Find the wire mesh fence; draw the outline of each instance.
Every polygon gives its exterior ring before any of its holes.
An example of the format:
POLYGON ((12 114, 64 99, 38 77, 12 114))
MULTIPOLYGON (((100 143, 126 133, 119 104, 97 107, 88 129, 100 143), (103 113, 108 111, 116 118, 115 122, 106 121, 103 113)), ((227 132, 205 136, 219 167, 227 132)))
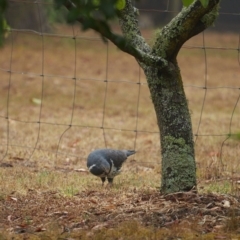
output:
MULTIPOLYGON (((66 165, 70 162, 81 167, 91 149, 99 148, 136 149, 137 153, 132 161, 148 166, 153 166, 161 164, 159 133, 155 114, 144 74, 133 58, 121 52, 109 42, 104 43, 101 38, 93 32, 82 32, 79 25, 67 26, 63 24, 57 24, 52 32, 44 31, 45 18, 41 8, 53 8, 52 4, 47 1, 11 1, 23 6, 30 5, 34 7, 38 22, 38 30, 15 28, 9 29, 4 47, 1 50, 0 62, 1 82, 0 118, 1 126, 1 141, 0 150, 2 161, 26 161, 26 165, 43 163, 44 166, 53 167, 66 165)), ((240 91, 240 32, 215 32, 214 27, 195 37, 187 42, 180 51, 178 59, 183 78, 184 86, 189 102, 189 107, 192 113, 193 133, 195 138, 196 158, 198 169, 203 170, 200 175, 205 178, 226 174, 239 173, 239 161, 240 146, 238 141, 240 125, 240 111, 239 107, 240 91)), ((177 13, 171 9, 172 1, 166 1, 165 8, 161 9, 140 9, 140 13, 157 11, 171 16, 177 13)), ((150 43, 154 38, 152 29, 146 28, 141 31, 143 35, 150 43)), ((228 13, 222 8, 220 14, 235 16, 236 12, 228 13)))

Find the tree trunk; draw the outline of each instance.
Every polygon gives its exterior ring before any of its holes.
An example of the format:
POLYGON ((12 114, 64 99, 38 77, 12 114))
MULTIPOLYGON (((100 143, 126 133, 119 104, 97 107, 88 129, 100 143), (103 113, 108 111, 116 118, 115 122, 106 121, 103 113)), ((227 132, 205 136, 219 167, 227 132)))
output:
POLYGON ((179 69, 176 60, 171 66, 166 69, 159 71, 154 67, 144 67, 144 69, 148 82, 157 118, 158 125, 160 130, 160 134, 162 155, 162 168, 161 191, 164 193, 168 193, 182 191, 188 191, 192 189, 196 186, 196 170, 194 154, 194 145, 192 133, 192 127, 190 114, 188 108, 187 100, 184 92, 183 85, 179 69))

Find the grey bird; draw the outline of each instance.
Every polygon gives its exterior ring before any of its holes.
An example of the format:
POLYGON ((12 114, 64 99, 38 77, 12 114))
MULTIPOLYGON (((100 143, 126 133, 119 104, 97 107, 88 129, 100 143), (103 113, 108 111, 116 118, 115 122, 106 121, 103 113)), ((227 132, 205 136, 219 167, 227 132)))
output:
POLYGON ((105 149, 98 149, 90 153, 87 159, 87 166, 90 172, 94 175, 101 178, 103 186, 105 181, 107 177, 109 184, 113 184, 113 179, 116 175, 120 174, 122 165, 130 155, 132 155, 136 153, 136 151, 132 150, 125 150, 105 149))

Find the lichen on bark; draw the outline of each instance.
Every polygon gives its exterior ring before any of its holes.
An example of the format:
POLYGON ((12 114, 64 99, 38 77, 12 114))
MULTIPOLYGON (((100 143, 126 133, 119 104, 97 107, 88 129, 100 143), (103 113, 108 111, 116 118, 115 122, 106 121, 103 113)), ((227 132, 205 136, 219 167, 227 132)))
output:
POLYGON ((164 194, 174 192, 181 191, 188 191, 192 189, 196 186, 196 178, 195 176, 196 168, 192 146, 191 144, 187 144, 183 138, 175 138, 171 136, 165 136, 162 142, 166 145, 163 148, 162 157, 168 161, 162 161, 162 179, 165 179, 161 183, 161 190, 164 194))
POLYGON ((161 192, 168 193, 178 191, 186 191, 196 187, 196 169, 194 155, 194 145, 193 141, 191 119, 187 104, 187 100, 184 91, 180 72, 176 61, 167 69, 159 71, 155 68, 149 67, 145 67, 145 72, 148 82, 149 87, 157 118, 158 125, 160 130, 162 165, 161 192))

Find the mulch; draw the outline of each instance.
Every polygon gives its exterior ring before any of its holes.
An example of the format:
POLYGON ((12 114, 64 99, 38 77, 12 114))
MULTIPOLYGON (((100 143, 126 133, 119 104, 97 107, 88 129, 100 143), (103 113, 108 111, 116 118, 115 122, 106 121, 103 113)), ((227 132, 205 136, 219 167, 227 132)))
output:
POLYGON ((203 233, 218 231, 220 229, 240 231, 240 200, 234 196, 209 193, 210 194, 198 194, 194 192, 180 192, 166 195, 162 195, 156 190, 152 189, 138 190, 134 189, 125 191, 113 189, 101 189, 97 190, 87 190, 80 192, 76 195, 71 197, 62 196, 59 192, 54 192, 50 191, 42 192, 30 189, 26 195, 21 195, 16 193, 0 198, 0 229, 14 233, 35 233, 47 231, 54 225, 59 227, 59 232, 68 232, 85 230, 90 231, 95 231, 104 228, 113 228, 126 221, 136 221, 145 226, 149 226, 157 228, 167 228, 178 225, 184 225, 203 233))

